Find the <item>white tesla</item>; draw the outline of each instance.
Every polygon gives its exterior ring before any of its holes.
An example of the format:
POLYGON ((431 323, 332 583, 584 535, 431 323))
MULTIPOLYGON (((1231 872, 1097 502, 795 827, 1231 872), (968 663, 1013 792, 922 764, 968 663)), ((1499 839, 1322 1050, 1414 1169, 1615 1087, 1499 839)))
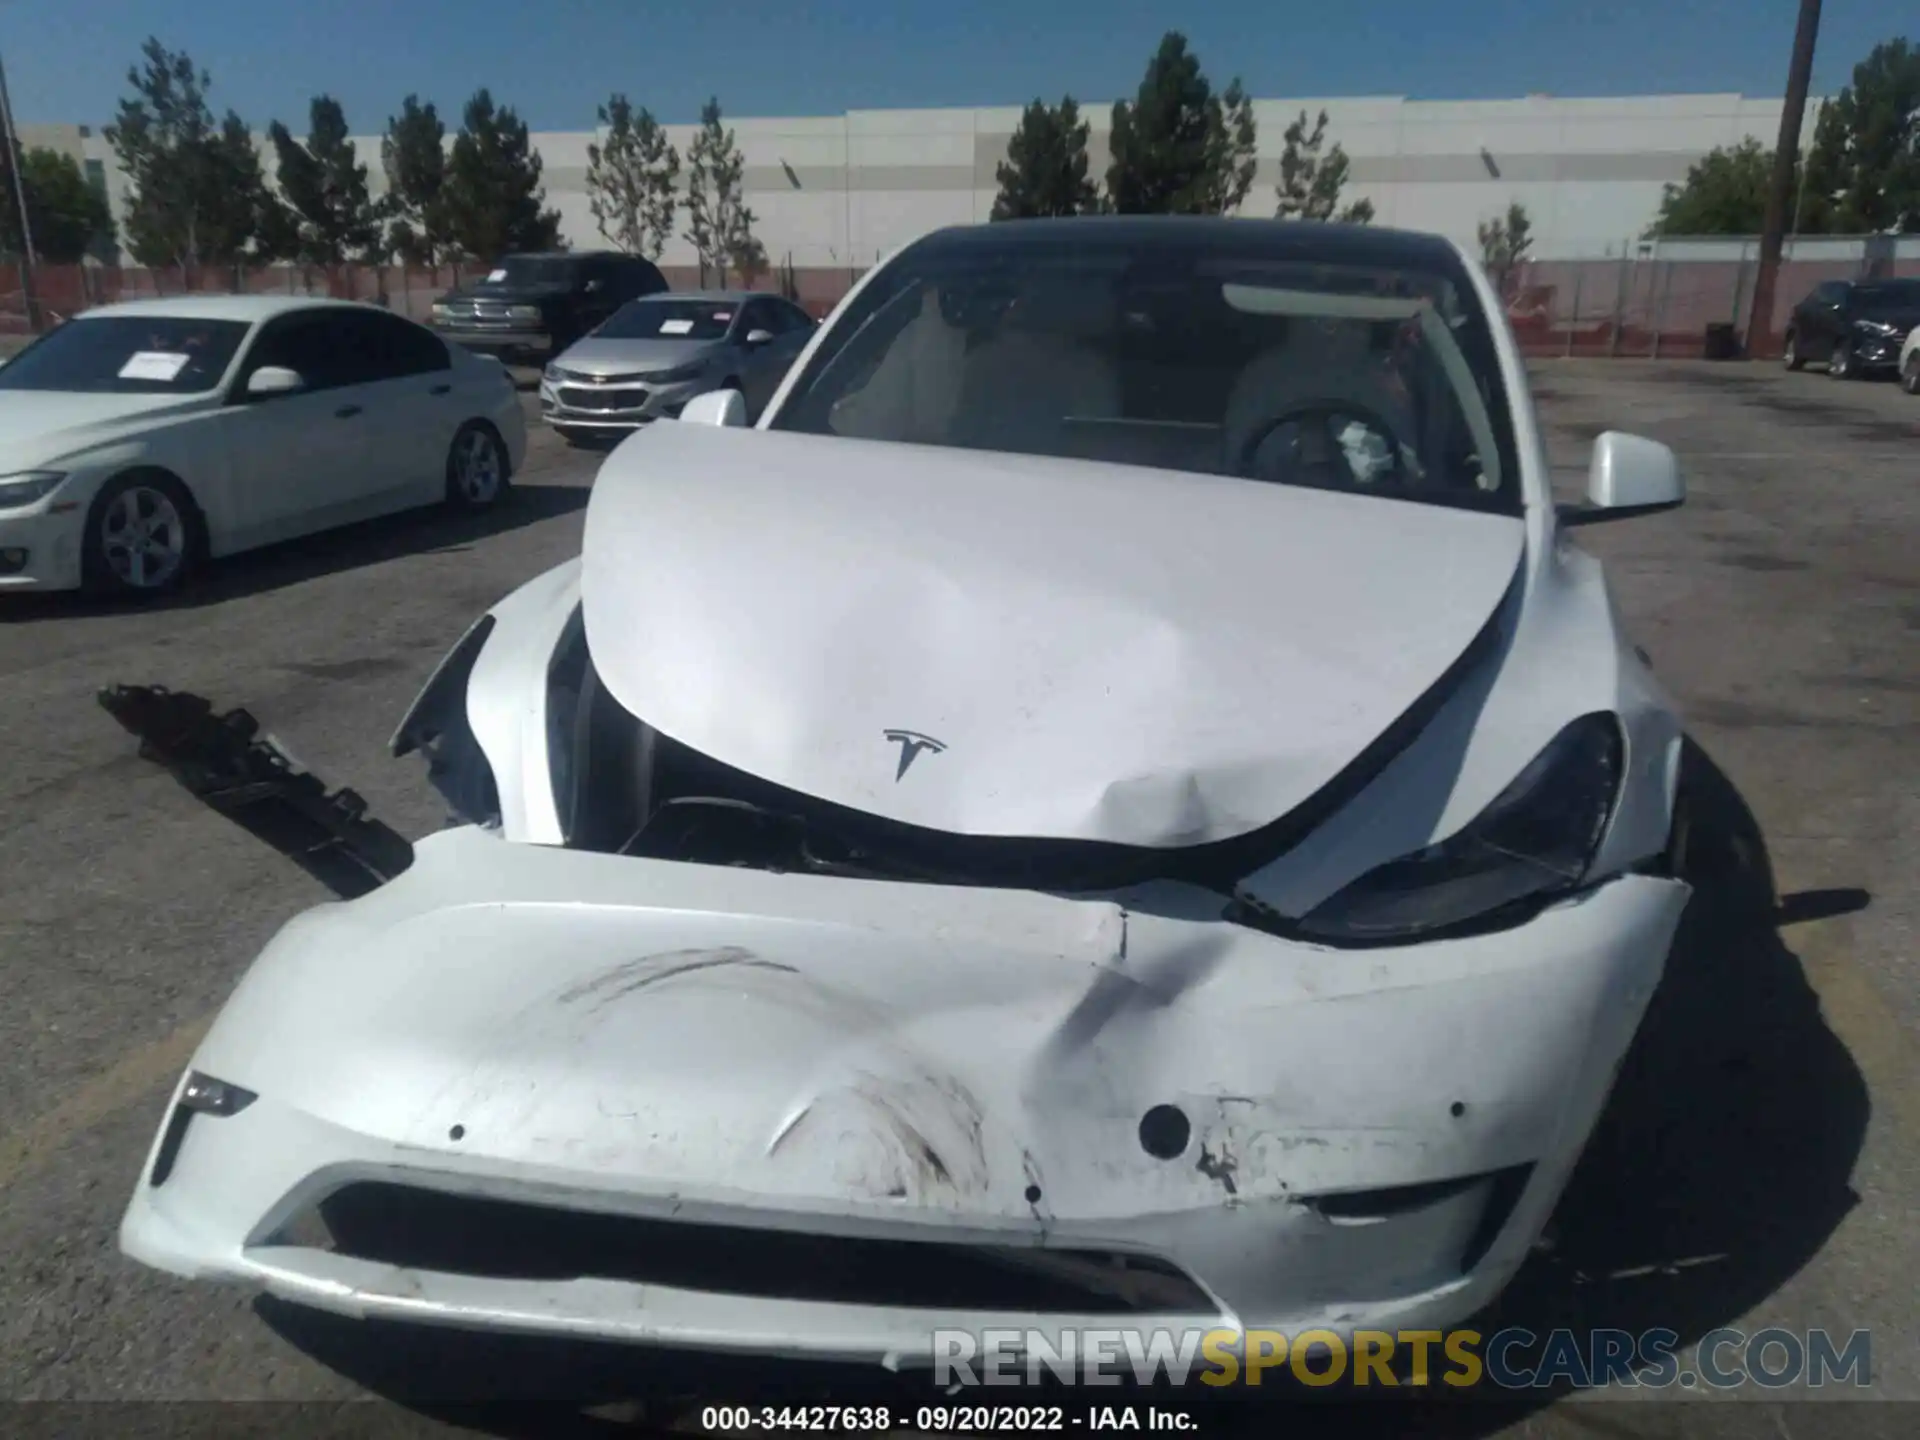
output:
POLYGON ((912 1365, 933 1357, 935 1329, 1040 1331, 1060 1344, 1083 1326, 1440 1329, 1501 1291, 1553 1209, 1655 988, 1690 889, 1671 865, 1682 725, 1619 627, 1599 563, 1572 544, 1572 527, 1680 504, 1675 457, 1658 443, 1609 432, 1595 442, 1587 500, 1556 509, 1521 358, 1479 267, 1441 238, 1315 223, 1099 218, 958 228, 920 239, 866 277, 804 352, 755 428, 725 391, 622 443, 592 492, 581 555, 506 597, 455 646, 397 733, 464 817, 371 893, 294 918, 253 965, 183 1075, 123 1221, 126 1252, 172 1273, 242 1282, 349 1315, 912 1365))
POLYGON ((135 595, 153 595, 176 586, 198 561, 441 500, 472 509, 495 504, 525 453, 525 424, 511 379, 497 363, 449 346, 426 329, 378 307, 297 297, 182 296, 99 307, 54 328, 0 368, 0 590, 89 588, 135 595))

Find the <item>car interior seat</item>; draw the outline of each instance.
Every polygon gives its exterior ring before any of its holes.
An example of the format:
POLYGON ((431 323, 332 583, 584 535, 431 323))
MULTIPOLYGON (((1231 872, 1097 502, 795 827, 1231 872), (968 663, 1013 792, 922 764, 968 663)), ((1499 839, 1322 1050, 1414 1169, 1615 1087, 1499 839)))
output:
POLYGON ((1070 417, 1108 419, 1121 415, 1122 379, 1110 349, 1118 324, 1115 297, 1107 285, 1077 281, 1067 274, 1049 274, 1043 283, 1027 288, 1005 316, 997 333, 968 352, 961 377, 959 404, 948 435, 951 443, 1049 454, 1066 452, 1066 423, 1070 417))

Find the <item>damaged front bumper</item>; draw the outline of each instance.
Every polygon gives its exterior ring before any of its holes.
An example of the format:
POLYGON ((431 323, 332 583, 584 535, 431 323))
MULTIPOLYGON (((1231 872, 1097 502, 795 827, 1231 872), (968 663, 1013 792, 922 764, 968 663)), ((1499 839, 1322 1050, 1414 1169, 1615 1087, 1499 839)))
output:
POLYGON ((1614 879, 1502 934, 1364 952, 1336 951, 1222 923, 1216 902, 1173 887, 1102 900, 761 872, 518 846, 466 828, 422 841, 411 869, 363 898, 297 917, 256 961, 190 1065, 259 1097, 232 1115, 169 1111, 120 1230, 127 1254, 177 1275, 232 1280, 333 1312, 481 1328, 913 1365, 932 1361, 935 1329, 1189 1326, 1353 1330, 1445 1327, 1480 1309, 1504 1286, 1537 1237, 1593 1124, 1660 973, 1688 892, 1680 881, 1637 874, 1614 879))

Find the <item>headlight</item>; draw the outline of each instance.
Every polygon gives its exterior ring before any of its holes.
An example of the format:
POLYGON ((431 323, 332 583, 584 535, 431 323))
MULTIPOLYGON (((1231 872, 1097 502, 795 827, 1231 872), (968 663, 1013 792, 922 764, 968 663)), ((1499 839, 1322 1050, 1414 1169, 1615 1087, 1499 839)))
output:
POLYGON ((451 306, 439 303, 434 303, 431 308, 431 317, 437 320, 448 320, 452 318, 453 311, 451 306))
POLYGON ((1890 323, 1868 319, 1860 319, 1855 321, 1856 326, 1867 333, 1888 338, 1896 337, 1901 333, 1899 327, 1890 323))
POLYGON ((542 379, 549 383, 558 383, 562 377, 562 373, 556 364, 549 363, 543 368, 542 379))
POLYGON ((667 384, 688 381, 699 378, 706 369, 706 361, 697 361, 663 371, 655 372, 647 376, 648 381, 658 384, 667 384))
POLYGON ((509 318, 516 321, 539 321, 542 317, 542 312, 538 306, 530 305, 515 305, 509 307, 508 312, 509 318))
POLYGON ((1624 742, 1614 715, 1595 712, 1567 725, 1478 817, 1453 837, 1369 871, 1317 906, 1292 927, 1304 936, 1338 943, 1412 939, 1574 890, 1585 878, 1612 816, 1621 781, 1624 742))
POLYGON ((65 472, 37 470, 0 475, 0 508, 14 508, 32 504, 47 495, 65 479, 65 472))

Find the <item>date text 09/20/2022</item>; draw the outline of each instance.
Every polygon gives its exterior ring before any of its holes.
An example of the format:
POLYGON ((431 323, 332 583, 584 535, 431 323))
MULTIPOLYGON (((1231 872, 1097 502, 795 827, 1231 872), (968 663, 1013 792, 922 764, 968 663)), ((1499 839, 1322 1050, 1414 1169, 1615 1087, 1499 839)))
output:
POLYGON ((788 1406, 706 1406, 701 1412, 701 1431, 715 1434, 788 1430, 854 1434, 909 1430, 922 1433, 982 1434, 1028 1432, 1107 1431, 1194 1432, 1200 1427, 1186 1411, 1146 1405, 959 1404, 922 1405, 897 1411, 885 1406, 792 1405, 788 1406))

